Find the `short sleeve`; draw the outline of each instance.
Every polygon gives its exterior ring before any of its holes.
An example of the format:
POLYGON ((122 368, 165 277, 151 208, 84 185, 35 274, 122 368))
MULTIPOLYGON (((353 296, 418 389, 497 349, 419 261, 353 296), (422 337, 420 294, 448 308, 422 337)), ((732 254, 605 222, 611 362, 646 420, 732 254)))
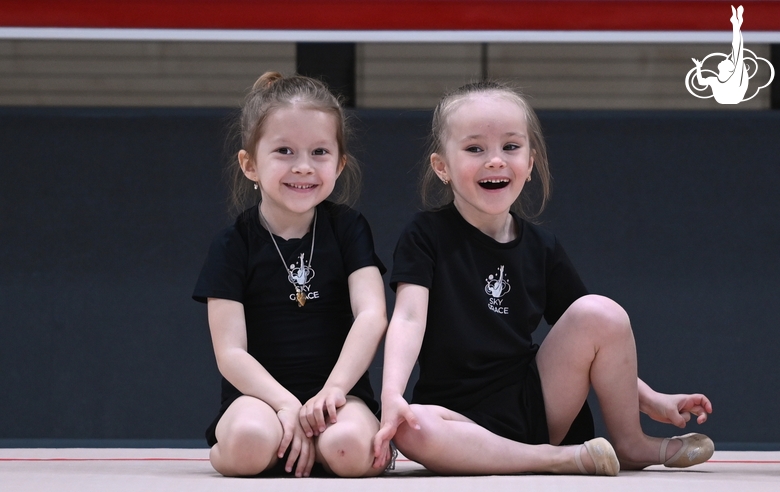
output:
POLYGON ((401 235, 395 248, 393 260, 393 270, 390 281, 391 288, 396 291, 398 283, 408 283, 422 286, 430 289, 433 282, 436 258, 435 251, 435 243, 432 231, 422 223, 422 219, 419 215, 413 222, 408 225, 401 235))
POLYGON ((212 243, 198 279, 192 296, 194 300, 205 303, 208 298, 218 298, 243 302, 247 273, 247 244, 235 226, 225 230, 216 237, 212 243))
POLYGON ((548 324, 554 325, 572 303, 581 297, 587 295, 588 291, 560 243, 556 238, 553 250, 547 265, 547 290, 546 294, 547 300, 544 316, 548 324))
POLYGON ((336 210, 334 218, 338 240, 347 277, 355 271, 368 266, 376 266, 383 275, 387 270, 380 258, 376 255, 371 228, 366 218, 358 212, 343 206, 342 211, 336 210))

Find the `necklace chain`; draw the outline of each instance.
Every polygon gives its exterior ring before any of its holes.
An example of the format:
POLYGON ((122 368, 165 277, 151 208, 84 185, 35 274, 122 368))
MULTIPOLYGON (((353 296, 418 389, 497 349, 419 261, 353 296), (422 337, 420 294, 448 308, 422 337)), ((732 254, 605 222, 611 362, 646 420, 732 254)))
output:
MULTIPOLYGON (((260 210, 260 206, 258 205, 259 216, 265 227, 268 231, 274 245, 277 251, 285 269, 288 274, 288 278, 295 287, 296 295, 296 300, 299 307, 303 307, 306 302, 306 297, 300 286, 294 282, 292 272, 288 267, 267 221, 260 210)), ((311 266, 315 241, 317 218, 317 210, 315 207, 312 229, 312 241, 309 260, 306 269, 311 270, 311 266)))

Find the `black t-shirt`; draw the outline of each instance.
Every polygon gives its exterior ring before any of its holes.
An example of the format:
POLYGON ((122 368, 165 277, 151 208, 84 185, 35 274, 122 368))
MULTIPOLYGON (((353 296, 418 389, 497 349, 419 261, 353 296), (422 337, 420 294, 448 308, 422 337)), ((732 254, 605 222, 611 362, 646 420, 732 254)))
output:
POLYGON ((466 410, 512 382, 522 381, 538 347, 533 344, 531 335, 543 317, 552 325, 575 300, 588 292, 554 234, 513 215, 519 230, 518 238, 508 243, 499 243, 467 222, 451 204, 439 210, 419 213, 403 233, 396 247, 391 285, 395 289, 398 283, 416 284, 429 289, 427 324, 419 359, 420 377, 414 391, 413 402, 441 405, 456 411, 466 410))
MULTIPOLYGON (((275 236, 280 251, 295 278, 290 279, 268 231, 261 224, 257 205, 244 211, 232 225, 217 235, 212 244, 193 293, 193 299, 204 303, 209 298, 234 300, 243 304, 246 322, 248 350, 275 379, 304 403, 321 389, 335 364, 353 322, 347 278, 352 272, 367 266, 377 266, 383 274, 386 270, 375 253, 371 231, 368 223, 362 215, 346 206, 324 202, 317 206, 315 245, 310 269, 308 268, 312 243, 311 230, 303 238, 287 240, 275 236), (299 307, 295 298, 295 287, 292 282, 296 282, 308 298, 304 307, 299 307)), ((366 372, 350 393, 363 399, 374 409, 372 389, 366 372)), ((239 391, 223 378, 222 401, 236 397, 239 391)))

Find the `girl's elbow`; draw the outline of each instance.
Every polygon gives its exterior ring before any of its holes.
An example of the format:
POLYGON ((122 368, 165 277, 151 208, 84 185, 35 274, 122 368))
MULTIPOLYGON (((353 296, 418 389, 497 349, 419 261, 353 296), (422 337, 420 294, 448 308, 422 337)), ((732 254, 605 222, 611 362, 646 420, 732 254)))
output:
POLYGON ((356 317, 353 325, 353 329, 357 328, 362 334, 376 340, 377 345, 386 332, 388 325, 388 321, 386 313, 384 310, 379 310, 375 311, 367 311, 363 312, 357 317, 356 317))
POLYGON ((387 313, 384 304, 377 304, 372 306, 366 307, 355 313, 355 320, 366 320, 366 322, 372 325, 384 325, 386 328, 388 320, 387 313))
POLYGON ((215 351, 215 357, 218 370, 223 376, 227 377, 226 374, 230 373, 232 368, 245 352, 247 351, 234 349, 227 349, 215 351))
POLYGON ((381 336, 386 332, 388 325, 388 318, 385 310, 381 309, 374 312, 370 315, 370 324, 381 336))

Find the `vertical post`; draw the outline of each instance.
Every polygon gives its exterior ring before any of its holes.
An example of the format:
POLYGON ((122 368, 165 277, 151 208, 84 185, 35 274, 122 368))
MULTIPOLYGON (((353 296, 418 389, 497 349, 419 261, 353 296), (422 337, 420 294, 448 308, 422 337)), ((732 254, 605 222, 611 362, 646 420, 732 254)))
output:
POLYGON ((489 78, 489 64, 488 53, 489 49, 488 47, 488 43, 481 43, 481 77, 483 81, 489 78))
POLYGON ((356 50, 355 43, 328 43, 302 42, 296 44, 296 69, 299 74, 319 79, 326 83, 333 93, 342 96, 345 107, 354 107, 356 95, 355 87, 356 69, 356 50))
POLYGON ((775 71, 775 76, 770 86, 771 98, 771 109, 776 110, 780 110, 780 44, 772 44, 770 47, 770 61, 775 71))

